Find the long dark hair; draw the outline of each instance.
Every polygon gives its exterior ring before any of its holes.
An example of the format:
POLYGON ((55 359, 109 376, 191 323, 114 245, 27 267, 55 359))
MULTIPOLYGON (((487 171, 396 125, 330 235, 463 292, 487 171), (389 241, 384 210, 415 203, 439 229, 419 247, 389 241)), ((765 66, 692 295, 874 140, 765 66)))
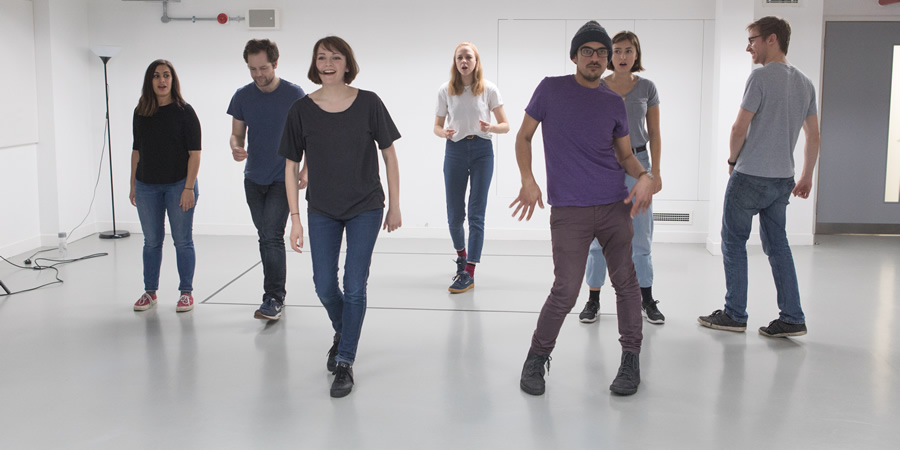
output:
POLYGON ((145 72, 141 95, 136 110, 137 114, 146 117, 152 116, 156 113, 159 106, 158 100, 153 89, 153 75, 157 67, 161 65, 166 65, 172 74, 172 79, 170 91, 173 101, 180 109, 184 108, 185 102, 180 93, 180 84, 175 70, 171 62, 163 59, 159 59, 154 61, 150 64, 145 72))

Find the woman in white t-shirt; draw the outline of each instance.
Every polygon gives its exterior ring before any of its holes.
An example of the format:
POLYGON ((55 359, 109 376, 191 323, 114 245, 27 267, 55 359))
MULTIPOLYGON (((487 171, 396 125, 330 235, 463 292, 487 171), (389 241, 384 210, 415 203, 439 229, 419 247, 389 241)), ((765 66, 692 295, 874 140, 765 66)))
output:
POLYGON ((481 61, 475 44, 463 41, 455 48, 450 80, 439 88, 434 129, 435 136, 446 139, 444 173, 449 228, 453 245, 457 252, 456 273, 449 291, 453 293, 463 293, 473 288, 475 265, 480 262, 484 236, 484 219, 488 193, 493 173, 493 158, 492 133, 507 133, 509 128, 500 93, 494 84, 484 79, 481 61), (467 212, 469 228, 468 249, 467 253, 464 224, 467 212), (491 111, 496 119, 497 124, 491 124, 491 111), (470 190, 467 206, 465 195, 468 186, 470 190))

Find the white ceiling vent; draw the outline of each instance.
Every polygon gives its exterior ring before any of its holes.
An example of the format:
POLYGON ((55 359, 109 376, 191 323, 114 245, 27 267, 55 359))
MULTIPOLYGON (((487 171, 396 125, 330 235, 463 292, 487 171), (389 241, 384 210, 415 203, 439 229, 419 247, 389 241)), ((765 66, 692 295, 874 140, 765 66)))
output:
POLYGON ((763 4, 769 6, 799 6, 802 0, 763 0, 763 4))

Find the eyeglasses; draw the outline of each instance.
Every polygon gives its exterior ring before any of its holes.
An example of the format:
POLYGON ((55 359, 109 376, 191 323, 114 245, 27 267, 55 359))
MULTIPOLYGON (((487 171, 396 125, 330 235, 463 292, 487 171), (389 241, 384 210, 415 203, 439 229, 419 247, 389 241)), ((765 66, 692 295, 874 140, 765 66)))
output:
POLYGON ((590 47, 585 46, 579 49, 581 56, 586 57, 590 57, 596 53, 598 57, 604 58, 608 56, 608 49, 604 48, 595 49, 590 47))
POLYGON ((753 41, 757 38, 761 37, 761 35, 756 35, 748 38, 748 45, 753 45, 753 41))

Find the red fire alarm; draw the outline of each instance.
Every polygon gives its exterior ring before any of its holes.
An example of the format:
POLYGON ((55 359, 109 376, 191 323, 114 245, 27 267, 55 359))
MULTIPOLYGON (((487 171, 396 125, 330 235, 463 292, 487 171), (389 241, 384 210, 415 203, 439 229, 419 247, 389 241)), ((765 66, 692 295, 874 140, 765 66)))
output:
POLYGON ((227 23, 229 19, 228 15, 224 13, 220 13, 219 15, 218 13, 217 19, 218 23, 223 24, 227 23))

